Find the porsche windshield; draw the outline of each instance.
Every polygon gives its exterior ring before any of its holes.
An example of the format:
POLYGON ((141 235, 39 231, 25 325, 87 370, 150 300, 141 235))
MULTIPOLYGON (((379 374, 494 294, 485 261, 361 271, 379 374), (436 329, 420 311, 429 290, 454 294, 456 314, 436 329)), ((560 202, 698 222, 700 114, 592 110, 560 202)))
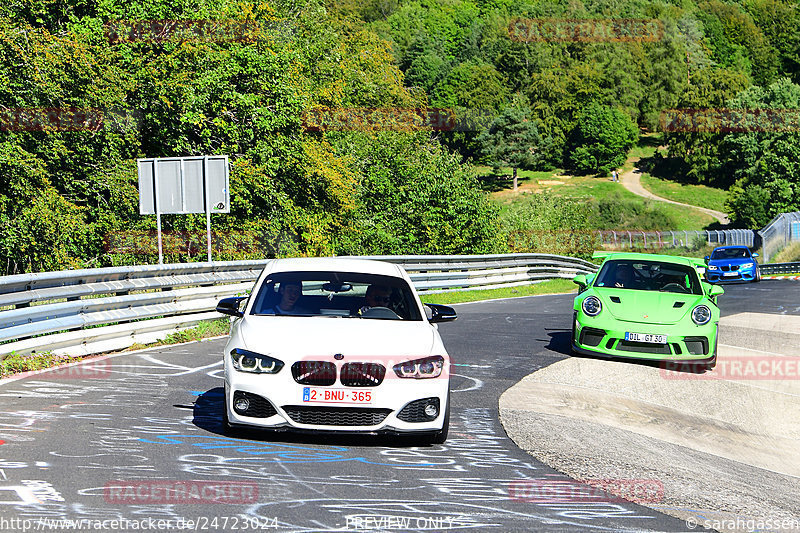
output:
POLYGON ((420 321, 422 317, 412 291, 406 281, 400 278, 371 274, 339 272, 300 271, 275 273, 269 276, 260 287, 250 314, 261 315, 317 316, 420 321))
POLYGON ((626 260, 612 260, 606 262, 598 275, 595 287, 611 287, 638 290, 657 291, 696 294, 703 294, 702 288, 696 270, 692 267, 685 265, 654 261, 626 260))

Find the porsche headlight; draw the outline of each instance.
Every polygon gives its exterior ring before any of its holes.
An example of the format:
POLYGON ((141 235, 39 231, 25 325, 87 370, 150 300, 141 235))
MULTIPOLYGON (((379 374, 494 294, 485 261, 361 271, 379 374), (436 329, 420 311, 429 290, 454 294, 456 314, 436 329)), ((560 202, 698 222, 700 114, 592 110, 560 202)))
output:
POLYGON ((256 373, 277 374, 284 366, 283 362, 267 355, 261 354, 247 350, 236 348, 230 351, 233 367, 237 370, 243 372, 256 373))
POLYGON ((585 314, 589 316, 595 316, 599 314, 602 309, 602 305, 600 300, 595 296, 589 296, 583 300, 582 304, 582 308, 585 314))
POLYGON ((711 310, 705 305, 697 305, 692 311, 691 316, 694 323, 698 325, 705 325, 710 321, 711 317, 711 310))
POLYGON ((440 376, 444 367, 444 358, 441 356, 432 356, 425 358, 407 361, 394 365, 393 369, 396 375, 401 378, 411 378, 416 379, 435 378, 440 376))

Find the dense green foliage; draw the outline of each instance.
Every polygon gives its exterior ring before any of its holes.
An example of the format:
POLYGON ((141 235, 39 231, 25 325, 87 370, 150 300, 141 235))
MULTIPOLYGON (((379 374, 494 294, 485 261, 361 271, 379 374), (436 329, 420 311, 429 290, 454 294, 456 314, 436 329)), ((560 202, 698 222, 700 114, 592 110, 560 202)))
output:
MULTIPOLYGON (((135 158, 226 153, 231 159, 231 214, 212 217, 216 232, 247 233, 260 244, 254 249, 217 251, 215 259, 292 255, 392 253, 471 253, 509 250, 507 232, 519 228, 501 217, 472 177, 471 162, 601 174, 621 164, 641 129, 656 131, 664 109, 714 107, 799 109, 800 101, 800 6, 791 0, 586 1, 470 0, 284 0, 269 3, 229 0, 82 0, 74 3, 31 0, 0 5, 0 110, 78 109, 89 115, 79 128, 23 128, 0 127, 0 269, 6 273, 154 261, 155 254, 114 253, 107 245, 121 232, 155 230, 155 217, 139 215, 135 158), (420 108, 453 107, 464 113, 495 115, 494 127, 481 137, 482 127, 470 126, 444 132, 417 128, 400 131, 311 130, 307 126, 308 113, 315 108, 420 108), (531 19, 582 19, 601 25, 624 18, 658 20, 656 38, 577 40, 531 38, 531 19), (245 23, 236 39, 173 38, 110 39, 108 23, 153 19, 213 20, 245 23)), ((665 134, 668 158, 654 162, 674 169, 688 181, 729 188, 731 216, 738 225, 759 226, 780 211, 800 208, 798 129, 747 133, 677 132, 665 134)), ((582 231, 587 224, 557 201, 558 217, 533 210, 523 224, 526 230, 582 231)), ((597 203, 591 209, 602 221, 657 226, 668 223, 652 214, 597 203)), ((204 216, 164 216, 165 230, 203 234, 204 216)), ((202 259, 203 243, 196 250, 168 252, 166 261, 202 259)))
MULTIPOLYGON (((4 128, 0 142, 0 264, 7 273, 155 260, 155 255, 114 254, 105 244, 121 232, 155 229, 155 216, 139 216, 135 158, 227 153, 231 158, 231 215, 214 215, 213 225, 216 232, 249 232, 263 245, 251 253, 257 257, 267 252, 288 254, 480 252, 493 249, 496 238, 494 211, 468 171, 427 132, 400 134, 307 131, 303 124, 307 111, 316 107, 420 107, 426 99, 406 89, 387 44, 371 32, 332 18, 320 3, 287 1, 276 4, 242 4, 231 0, 179 2, 129 1, 86 2, 64 11, 55 3, 44 1, 0 7, 0 68, 4 82, 0 90, 0 107, 11 109, 79 108, 104 117, 98 128, 52 126, 48 132, 12 125, 4 128), (126 39, 108 39, 104 22, 149 19, 203 19, 252 23, 243 39, 126 39)), ((164 215, 165 230, 204 234, 203 215, 164 215)), ((216 253, 217 260, 244 256, 236 249, 216 253)), ((191 259, 191 253, 167 253, 167 261, 191 259)), ((203 257, 203 243, 193 254, 203 257)))

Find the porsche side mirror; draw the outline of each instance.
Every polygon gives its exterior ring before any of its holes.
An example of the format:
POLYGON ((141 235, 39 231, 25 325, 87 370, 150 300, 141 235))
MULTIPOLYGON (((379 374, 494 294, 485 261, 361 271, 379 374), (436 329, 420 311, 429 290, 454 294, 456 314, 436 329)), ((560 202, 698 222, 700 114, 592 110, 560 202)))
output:
POLYGON ((721 287, 717 285, 712 285, 708 292, 709 296, 713 298, 720 295, 724 294, 724 289, 721 287))
POLYGON ((425 303, 424 305, 430 310, 430 316, 428 316, 428 320, 432 323, 447 322, 452 321, 457 319, 457 313, 453 308, 445 305, 425 303))
POLYGON ((216 311, 220 313, 237 317, 242 317, 243 313, 240 309, 240 303, 248 298, 246 297, 228 297, 219 301, 216 307, 216 311))
POLYGON ((585 275, 578 275, 574 277, 572 281, 579 286, 579 289, 582 290, 589 284, 585 275))

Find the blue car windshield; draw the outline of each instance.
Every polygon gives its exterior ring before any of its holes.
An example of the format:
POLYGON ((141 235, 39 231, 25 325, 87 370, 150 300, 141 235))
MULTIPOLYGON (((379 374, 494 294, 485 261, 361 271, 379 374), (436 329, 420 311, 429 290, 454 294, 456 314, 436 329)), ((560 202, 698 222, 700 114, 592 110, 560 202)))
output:
POLYGON ((710 260, 725 260, 736 259, 749 258, 750 256, 749 250, 746 248, 723 248, 714 250, 711 256, 710 260))
POLYGON ((610 287, 637 290, 671 292, 691 294, 703 294, 702 288, 697 272, 693 267, 679 264, 655 261, 629 260, 609 260, 604 263, 597 277, 594 287, 610 287))

